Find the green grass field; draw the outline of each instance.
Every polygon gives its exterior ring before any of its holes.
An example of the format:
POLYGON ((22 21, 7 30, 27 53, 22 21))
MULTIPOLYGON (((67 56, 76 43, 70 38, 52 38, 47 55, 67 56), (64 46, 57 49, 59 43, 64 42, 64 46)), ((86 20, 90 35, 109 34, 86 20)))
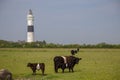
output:
POLYGON ((120 80, 120 49, 80 49, 80 52, 74 56, 78 57, 80 57, 83 59, 78 63, 80 64, 75 65, 74 70, 76 72, 68 72, 68 69, 65 70, 65 73, 62 73, 62 72, 60 69, 58 74, 54 72, 54 67, 53 60, 54 56, 61 55, 71 55, 70 52, 71 49, 63 49, 59 48, 55 49, 33 49, 12 48, 1 48, 0 51, 0 69, 4 69, 3 68, 7 69, 12 72, 13 76, 14 79, 17 80, 120 80), (32 75, 32 73, 31 69, 27 67, 27 63, 30 62, 44 62, 46 66, 45 74, 47 75, 43 76, 41 75, 41 71, 37 71, 37 75, 32 75))

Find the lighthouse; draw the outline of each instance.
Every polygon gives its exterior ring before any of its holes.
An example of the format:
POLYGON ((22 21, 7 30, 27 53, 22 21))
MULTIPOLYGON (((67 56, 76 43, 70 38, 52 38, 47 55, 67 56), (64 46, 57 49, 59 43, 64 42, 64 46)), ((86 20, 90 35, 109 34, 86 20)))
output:
POLYGON ((30 42, 34 42, 34 17, 31 9, 30 9, 27 15, 27 42, 32 43, 30 42))

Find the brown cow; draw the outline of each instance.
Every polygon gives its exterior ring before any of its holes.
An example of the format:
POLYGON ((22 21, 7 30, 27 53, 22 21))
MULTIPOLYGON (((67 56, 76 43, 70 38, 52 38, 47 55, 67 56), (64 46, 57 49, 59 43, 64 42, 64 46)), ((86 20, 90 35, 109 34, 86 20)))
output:
POLYGON ((64 73, 64 69, 67 68, 68 68, 70 73, 71 69, 73 73, 75 71, 73 69, 76 63, 77 64, 80 62, 78 61, 82 59, 83 58, 79 58, 72 56, 58 56, 54 57, 54 69, 57 74, 59 68, 61 68, 63 73, 64 73))
POLYGON ((42 75, 44 75, 45 68, 45 64, 43 63, 29 63, 28 62, 27 67, 30 67, 32 70, 34 75, 35 73, 36 75, 36 70, 41 70, 42 71, 42 75))

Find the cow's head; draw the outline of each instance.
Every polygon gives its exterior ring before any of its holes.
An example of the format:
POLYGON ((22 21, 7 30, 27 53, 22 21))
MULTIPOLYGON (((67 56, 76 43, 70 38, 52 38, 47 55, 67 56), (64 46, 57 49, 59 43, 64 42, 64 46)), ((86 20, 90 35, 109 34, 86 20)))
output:
POLYGON ((31 65, 31 63, 29 63, 28 62, 27 67, 30 67, 31 65))
POLYGON ((77 64, 80 62, 78 61, 83 59, 81 58, 74 58, 75 65, 76 64, 77 64))

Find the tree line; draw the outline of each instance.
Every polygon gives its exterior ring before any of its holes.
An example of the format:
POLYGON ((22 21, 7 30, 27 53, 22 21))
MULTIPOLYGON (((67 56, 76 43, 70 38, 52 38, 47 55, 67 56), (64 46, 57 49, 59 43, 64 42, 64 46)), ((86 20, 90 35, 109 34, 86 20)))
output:
POLYGON ((12 41, 0 40, 0 48, 120 48, 120 44, 108 44, 104 42, 96 44, 62 44, 48 43, 44 40, 42 41, 38 41, 30 43, 28 43, 24 41, 20 41, 14 42, 12 41))

